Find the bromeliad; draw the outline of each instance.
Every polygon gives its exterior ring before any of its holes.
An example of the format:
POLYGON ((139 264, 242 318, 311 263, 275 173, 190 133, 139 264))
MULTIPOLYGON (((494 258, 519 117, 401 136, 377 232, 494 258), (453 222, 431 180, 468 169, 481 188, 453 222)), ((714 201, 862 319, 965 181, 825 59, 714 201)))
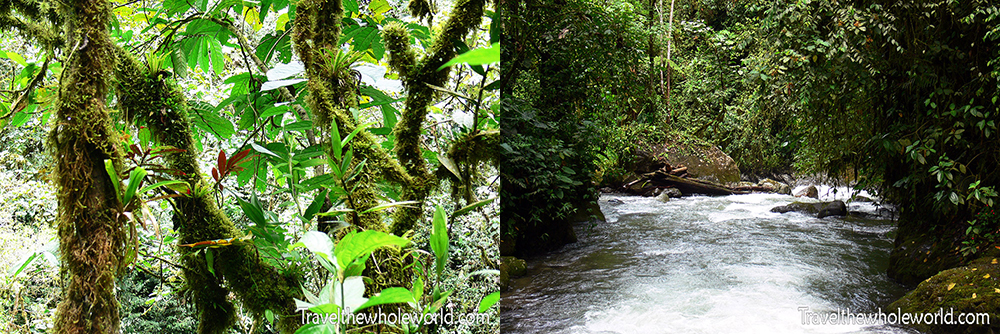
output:
POLYGON ((220 239, 204 241, 197 242, 189 244, 185 244, 177 245, 180 247, 203 248, 205 247, 212 248, 218 248, 235 244, 248 241, 252 239, 252 235, 246 235, 246 236, 238 238, 220 239))

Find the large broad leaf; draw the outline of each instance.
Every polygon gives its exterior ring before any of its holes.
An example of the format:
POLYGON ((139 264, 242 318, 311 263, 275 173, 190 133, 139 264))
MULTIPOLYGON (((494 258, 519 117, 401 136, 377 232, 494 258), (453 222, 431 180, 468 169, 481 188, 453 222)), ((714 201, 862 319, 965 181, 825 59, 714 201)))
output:
POLYGON ((369 9, 372 13, 376 15, 380 15, 392 9, 391 5, 385 0, 372 0, 369 4, 369 9))
POLYGON ((227 119, 222 117, 213 110, 212 110, 195 106, 190 110, 192 111, 191 118, 193 125, 205 131, 213 134, 220 139, 227 139, 235 133, 234 125, 227 119))
POLYGON ((441 66, 439 70, 452 65, 460 63, 465 63, 471 65, 479 65, 488 64, 496 62, 500 62, 500 44, 496 43, 487 48, 480 48, 471 50, 458 56, 441 66))
MULTIPOLYGON (((318 256, 330 261, 333 262, 330 258, 334 253, 334 245, 329 236, 323 232, 315 231, 308 231, 300 240, 300 241, 292 245, 293 248, 300 247, 304 247, 306 248, 318 256)), ((339 250, 340 247, 336 248, 339 250)))
POLYGON ((432 232, 430 236, 430 245, 436 257, 436 271, 439 277, 442 273, 447 260, 448 246, 449 243, 447 231, 447 217, 442 207, 438 204, 434 215, 432 232))
POLYGON ((266 82, 262 85, 260 90, 261 92, 266 91, 277 89, 281 87, 288 86, 300 83, 307 81, 306 79, 290 79, 286 80, 282 80, 270 81, 266 82))
POLYGON ((361 305, 356 309, 351 310, 355 312, 374 306, 388 304, 406 303, 412 305, 416 304, 412 292, 406 289, 399 287, 391 287, 384 290, 368 299, 368 301, 361 305))
POLYGON ((266 75, 269 81, 275 81, 283 79, 300 74, 305 72, 304 64, 298 61, 294 61, 287 64, 282 63, 277 65, 273 68, 267 71, 266 75))
POLYGON ((343 237, 335 250, 337 261, 341 268, 345 268, 358 257, 371 252, 381 247, 393 245, 402 247, 410 243, 408 239, 378 231, 370 230, 359 232, 353 232, 343 237))

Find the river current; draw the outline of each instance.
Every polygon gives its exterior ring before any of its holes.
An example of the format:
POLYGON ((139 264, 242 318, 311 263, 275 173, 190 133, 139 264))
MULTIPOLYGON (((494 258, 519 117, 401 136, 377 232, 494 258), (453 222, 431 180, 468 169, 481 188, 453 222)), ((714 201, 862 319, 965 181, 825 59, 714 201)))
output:
MULTIPOLYGON (((816 218, 804 213, 771 213, 771 207, 806 200, 778 194, 753 194, 715 197, 691 196, 663 203, 653 198, 602 194, 599 202, 608 222, 580 223, 574 228, 580 240, 546 256, 528 259, 529 275, 516 280, 501 301, 501 333, 582 333, 906 333, 906 329, 855 324, 821 325, 808 323, 812 312, 820 315, 876 312, 907 292, 905 288, 891 281, 885 274, 894 235, 894 224, 890 219, 816 218)), ((881 212, 875 204, 862 202, 849 204, 850 210, 871 213, 881 212)), ((838 197, 824 186, 822 200, 845 197, 848 192, 842 188, 838 197)))

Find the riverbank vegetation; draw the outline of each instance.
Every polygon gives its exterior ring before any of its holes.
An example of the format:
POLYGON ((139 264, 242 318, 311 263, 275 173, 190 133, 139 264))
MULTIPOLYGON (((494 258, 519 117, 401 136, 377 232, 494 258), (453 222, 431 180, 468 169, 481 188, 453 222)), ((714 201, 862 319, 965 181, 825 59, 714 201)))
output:
POLYGON ((481 333, 498 331, 498 189, 500 23, 498 2, 467 0, 438 3, 421 0, 183 1, 148 2, 91 0, 70 2, 14 0, 0 6, 0 82, 0 133, 5 144, 0 146, 0 246, 0 328, 6 333, 481 333), (362 314, 376 318, 374 323, 338 323, 329 319, 336 314, 362 314))
POLYGON ((745 175, 771 175, 784 172, 819 173, 848 178, 857 189, 868 190, 899 209, 897 238, 888 274, 905 284, 915 284, 940 271, 996 254, 1000 224, 994 210, 1000 178, 1000 142, 997 138, 1000 99, 1000 8, 993 2, 920 0, 894 2, 862 1, 718 1, 538 0, 515 2, 506 14, 501 118, 504 164, 501 169, 503 218, 500 225, 511 254, 525 255, 556 247, 570 238, 560 236, 575 213, 603 187, 631 172, 626 167, 639 151, 680 141, 707 142, 731 156, 745 175))

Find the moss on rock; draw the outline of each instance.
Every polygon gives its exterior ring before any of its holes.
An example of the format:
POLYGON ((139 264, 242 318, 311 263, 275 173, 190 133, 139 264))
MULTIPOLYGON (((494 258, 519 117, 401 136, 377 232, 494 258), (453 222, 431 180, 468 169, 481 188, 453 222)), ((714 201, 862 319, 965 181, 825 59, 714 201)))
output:
POLYGON ((976 260, 965 266, 945 270, 920 283, 915 290, 889 305, 888 310, 894 313, 897 309, 904 313, 935 313, 942 308, 946 315, 950 310, 956 318, 961 313, 989 313, 990 324, 986 325, 938 324, 913 326, 918 330, 934 333, 995 333, 1000 331, 1000 306, 1000 268, 997 257, 987 256, 976 260))

